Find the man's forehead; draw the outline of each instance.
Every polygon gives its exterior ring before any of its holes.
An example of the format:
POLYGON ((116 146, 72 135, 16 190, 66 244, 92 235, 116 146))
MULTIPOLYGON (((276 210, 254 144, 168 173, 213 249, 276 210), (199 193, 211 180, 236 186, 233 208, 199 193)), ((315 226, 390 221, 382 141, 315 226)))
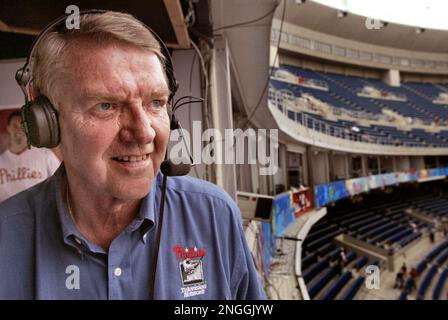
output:
POLYGON ((166 83, 152 84, 141 82, 136 85, 138 86, 129 86, 125 84, 117 82, 119 83, 109 83, 106 85, 99 84, 94 86, 88 86, 88 84, 83 84, 81 88, 79 88, 78 92, 82 99, 95 99, 104 98, 125 99, 128 95, 133 93, 133 89, 142 95, 149 95, 168 96, 170 92, 168 88, 166 83))
POLYGON ((141 88, 162 94, 169 94, 168 84, 161 63, 156 54, 150 51, 131 46, 123 46, 109 45, 104 47, 97 47, 93 48, 83 55, 79 50, 74 54, 69 55, 67 62, 67 68, 74 84, 83 95, 95 94, 102 91, 114 91, 129 85, 137 85, 141 88))
POLYGON ((65 64, 69 69, 82 71, 92 74, 92 71, 113 71, 113 68, 119 67, 124 69, 127 68, 135 72, 142 71, 149 71, 164 74, 163 65, 155 53, 147 49, 128 44, 116 43, 109 43, 101 44, 82 41, 77 44, 69 45, 66 51, 65 64))

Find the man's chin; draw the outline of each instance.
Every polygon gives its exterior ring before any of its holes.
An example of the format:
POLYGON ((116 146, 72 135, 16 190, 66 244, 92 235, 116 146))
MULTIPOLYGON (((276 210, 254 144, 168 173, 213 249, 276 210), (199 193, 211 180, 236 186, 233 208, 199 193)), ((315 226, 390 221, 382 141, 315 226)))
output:
POLYGON ((139 200, 147 196, 151 189, 147 187, 143 189, 125 190, 115 190, 112 192, 112 196, 117 199, 124 201, 128 201, 139 200))
POLYGON ((144 198, 151 190, 154 180, 148 177, 143 180, 136 182, 132 182, 126 183, 126 181, 118 186, 117 185, 110 187, 110 192, 113 197, 126 201, 127 200, 136 200, 144 198))

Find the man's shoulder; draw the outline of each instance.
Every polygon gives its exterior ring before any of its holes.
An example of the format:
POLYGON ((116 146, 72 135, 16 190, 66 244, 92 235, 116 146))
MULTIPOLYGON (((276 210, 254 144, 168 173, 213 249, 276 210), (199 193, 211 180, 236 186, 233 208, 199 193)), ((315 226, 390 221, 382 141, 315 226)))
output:
POLYGON ((222 201, 232 206, 236 206, 235 202, 234 202, 227 192, 220 187, 212 183, 205 180, 200 179, 189 176, 183 176, 181 177, 169 177, 168 179, 167 188, 171 190, 188 194, 194 194, 208 198, 222 201))

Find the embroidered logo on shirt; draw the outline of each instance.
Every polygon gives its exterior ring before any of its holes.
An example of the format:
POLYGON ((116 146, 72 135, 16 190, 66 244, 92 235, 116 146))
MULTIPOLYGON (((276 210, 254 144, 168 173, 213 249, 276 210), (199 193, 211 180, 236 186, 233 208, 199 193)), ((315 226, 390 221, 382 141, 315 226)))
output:
POLYGON ((206 286, 203 269, 202 259, 206 254, 206 250, 195 247, 185 247, 177 245, 172 248, 176 256, 176 260, 180 260, 179 265, 180 275, 182 283, 181 292, 185 298, 193 296, 205 294, 206 286))

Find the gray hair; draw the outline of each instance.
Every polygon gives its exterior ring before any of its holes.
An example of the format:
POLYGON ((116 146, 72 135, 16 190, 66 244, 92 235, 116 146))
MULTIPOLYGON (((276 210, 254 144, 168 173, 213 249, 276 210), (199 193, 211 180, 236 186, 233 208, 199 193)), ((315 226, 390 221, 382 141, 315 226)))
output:
POLYGON ((47 96, 57 109, 55 98, 58 93, 57 83, 64 78, 65 60, 67 49, 74 40, 85 39, 92 40, 96 43, 101 44, 119 43, 131 45, 147 50, 156 54, 163 68, 165 65, 165 58, 162 53, 159 42, 146 26, 131 15, 118 12, 106 12, 104 13, 94 13, 84 14, 80 16, 80 29, 65 29, 65 21, 63 22, 64 28, 60 28, 46 33, 41 40, 35 49, 32 59, 32 71, 33 75, 32 84, 33 90, 35 95, 43 94, 47 96))

